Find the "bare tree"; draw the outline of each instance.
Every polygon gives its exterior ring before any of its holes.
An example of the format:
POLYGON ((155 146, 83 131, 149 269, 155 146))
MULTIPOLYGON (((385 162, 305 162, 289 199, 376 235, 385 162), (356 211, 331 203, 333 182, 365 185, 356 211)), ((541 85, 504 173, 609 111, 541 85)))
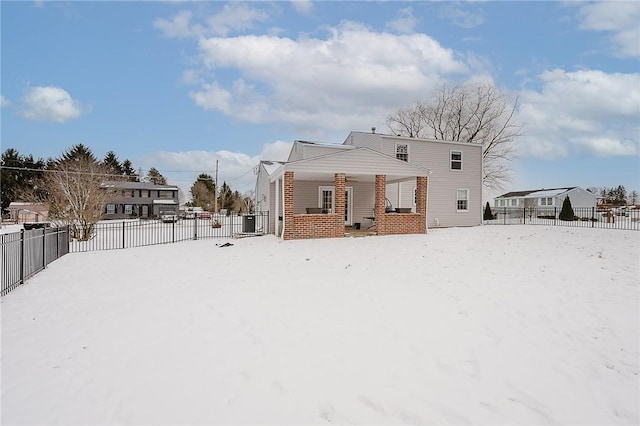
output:
POLYGON ((521 135, 521 127, 515 123, 515 116, 518 106, 518 99, 511 100, 491 84, 455 86, 451 87, 443 86, 432 102, 426 103, 419 100, 413 105, 389 115, 386 119, 387 125, 393 134, 412 137, 483 144, 483 182, 486 187, 492 189, 501 188, 509 179, 507 162, 515 157, 514 140, 521 135))
MULTIPOLYGON (((101 219, 107 204, 115 194, 115 189, 103 186, 102 183, 108 171, 104 165, 86 156, 59 160, 49 170, 45 177, 45 186, 47 190, 47 201, 49 205, 49 218, 58 223, 67 225, 71 227, 73 237, 80 240, 87 240, 92 237, 95 224, 101 219)), ((110 180, 114 180, 111 175, 110 180)))

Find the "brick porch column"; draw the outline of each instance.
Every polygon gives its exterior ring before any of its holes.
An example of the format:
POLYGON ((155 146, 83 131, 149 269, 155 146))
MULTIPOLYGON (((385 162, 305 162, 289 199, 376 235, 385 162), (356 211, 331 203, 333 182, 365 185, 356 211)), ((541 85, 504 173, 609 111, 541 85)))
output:
POLYGON ((378 235, 384 235, 385 231, 385 223, 384 216, 385 212, 386 186, 386 175, 375 175, 375 199, 374 214, 375 218, 376 230, 378 235))
POLYGON ((426 193, 427 194, 428 181, 428 177, 417 177, 416 193, 416 213, 421 214, 424 218, 423 222, 424 228, 423 232, 427 232, 426 225, 427 201, 426 193))
POLYGON ((346 177, 344 173, 336 173, 334 178, 335 186, 335 212, 337 217, 335 225, 336 227, 336 236, 344 236, 345 226, 345 214, 346 202, 345 198, 346 184, 346 177))
POLYGON ((285 228, 284 232, 283 239, 287 240, 295 238, 294 221, 293 217, 294 213, 294 173, 289 171, 284 173, 284 223, 285 228))

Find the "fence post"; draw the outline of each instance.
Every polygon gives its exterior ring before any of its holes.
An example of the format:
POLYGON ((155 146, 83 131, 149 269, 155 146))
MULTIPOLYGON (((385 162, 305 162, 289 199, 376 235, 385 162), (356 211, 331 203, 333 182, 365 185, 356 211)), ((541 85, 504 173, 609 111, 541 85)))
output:
POLYGON ((43 230, 43 242, 42 246, 43 260, 43 269, 46 269, 47 264, 46 259, 46 227, 44 227, 43 230))
POLYGON ((198 217, 198 213, 194 213, 194 240, 196 240, 198 239, 197 230, 198 217))
POLYGON ((123 221, 122 224, 122 247, 124 250, 125 246, 125 221, 123 221))
POLYGON ((553 221, 554 227, 557 223, 556 221, 557 215, 557 207, 554 207, 554 223, 553 221))
POLYGON ((175 243, 175 223, 177 222, 173 221, 172 222, 172 243, 175 243))
POLYGON ((20 284, 24 284, 24 236, 25 230, 21 228, 20 233, 20 284))
POLYGON ((526 208, 523 207, 523 224, 526 224, 526 208))
POLYGON ((591 209, 592 213, 591 218, 591 222, 592 228, 594 227, 595 217, 595 207, 592 207, 591 209))

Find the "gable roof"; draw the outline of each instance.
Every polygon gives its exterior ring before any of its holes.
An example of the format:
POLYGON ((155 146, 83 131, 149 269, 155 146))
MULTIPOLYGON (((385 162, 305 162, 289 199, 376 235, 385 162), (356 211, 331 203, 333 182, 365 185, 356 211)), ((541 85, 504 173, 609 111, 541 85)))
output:
POLYGON ((428 176, 431 172, 430 170, 365 147, 361 147, 335 152, 306 159, 285 163, 280 172, 293 171, 300 180, 322 180, 333 179, 334 173, 345 173, 348 178, 361 181, 371 182, 375 181, 375 175, 387 175, 387 182, 406 180, 419 176, 428 176))
POLYGON ((525 197, 525 198, 548 197, 555 197, 578 187, 563 187, 561 188, 556 188, 546 189, 544 188, 532 190, 518 191, 509 192, 499 196, 495 198, 497 198, 525 197))
POLYGON ((147 182, 141 182, 119 181, 103 181, 101 184, 102 187, 105 187, 121 189, 131 189, 154 190, 178 190, 178 187, 174 185, 158 185, 153 183, 147 182))

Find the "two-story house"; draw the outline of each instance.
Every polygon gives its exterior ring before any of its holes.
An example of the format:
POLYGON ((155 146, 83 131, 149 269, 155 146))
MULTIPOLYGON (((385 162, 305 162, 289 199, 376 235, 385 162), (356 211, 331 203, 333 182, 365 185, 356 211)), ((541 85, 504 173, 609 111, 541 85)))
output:
POLYGON ((258 169, 256 187, 256 204, 258 209, 270 212, 271 230, 286 239, 344 236, 345 226, 364 226, 375 229, 377 235, 416 233, 425 233, 428 227, 473 226, 481 224, 482 164, 482 149, 481 145, 404 137, 364 132, 351 132, 342 145, 295 141, 287 162, 262 161, 258 169))
POLYGON ((157 185, 152 183, 138 182, 106 181, 102 183, 103 187, 115 190, 115 195, 111 201, 106 206, 103 219, 146 218, 159 217, 163 215, 177 215, 179 203, 178 194, 178 187, 171 185, 157 185))

